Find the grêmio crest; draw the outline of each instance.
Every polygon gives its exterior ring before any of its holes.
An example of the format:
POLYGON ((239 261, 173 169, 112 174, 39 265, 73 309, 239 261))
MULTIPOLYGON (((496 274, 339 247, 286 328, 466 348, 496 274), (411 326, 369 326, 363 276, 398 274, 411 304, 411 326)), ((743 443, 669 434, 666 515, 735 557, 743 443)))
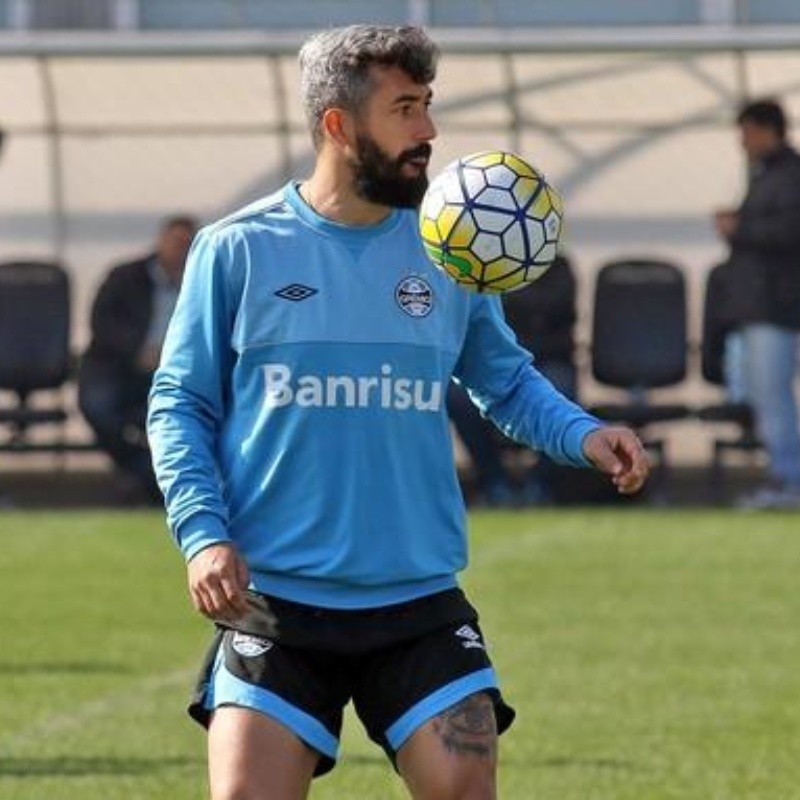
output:
POLYGON ((395 299, 399 306, 404 312, 413 317, 425 317, 431 312, 433 303, 433 292, 429 284, 420 277, 412 275, 402 279, 395 289, 395 299))

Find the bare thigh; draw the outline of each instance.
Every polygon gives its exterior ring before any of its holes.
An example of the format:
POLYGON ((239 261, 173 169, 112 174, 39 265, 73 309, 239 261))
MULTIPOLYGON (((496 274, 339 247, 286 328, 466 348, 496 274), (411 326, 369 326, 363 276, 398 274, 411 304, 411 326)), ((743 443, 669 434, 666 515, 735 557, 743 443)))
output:
POLYGON ((469 696, 421 726, 398 751, 398 768, 415 800, 493 800, 496 796, 497 743, 498 737, 493 703, 486 694, 478 693, 469 696))
POLYGON ((271 718, 254 710, 231 706, 223 706, 215 711, 209 727, 208 742, 209 777, 212 800, 302 800, 306 798, 319 755, 287 728, 271 718))

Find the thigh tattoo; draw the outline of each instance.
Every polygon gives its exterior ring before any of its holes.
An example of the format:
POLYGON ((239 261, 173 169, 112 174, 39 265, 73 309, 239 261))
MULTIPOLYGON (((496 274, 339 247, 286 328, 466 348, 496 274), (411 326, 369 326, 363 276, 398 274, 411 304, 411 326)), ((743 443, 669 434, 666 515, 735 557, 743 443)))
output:
POLYGON ((496 751, 496 721, 492 702, 486 695, 478 693, 465 698, 433 719, 433 728, 447 750, 457 754, 470 754, 493 758, 496 751))

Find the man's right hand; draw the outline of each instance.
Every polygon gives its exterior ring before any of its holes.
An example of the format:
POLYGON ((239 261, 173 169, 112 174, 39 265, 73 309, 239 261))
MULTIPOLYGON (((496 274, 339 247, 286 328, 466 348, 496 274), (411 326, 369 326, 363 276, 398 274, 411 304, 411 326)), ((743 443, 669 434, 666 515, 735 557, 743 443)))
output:
POLYGON ((189 590, 193 604, 200 613, 211 619, 233 622, 244 615, 248 609, 245 592, 249 582, 249 571, 245 562, 231 543, 213 544, 197 553, 189 562, 187 567, 189 590))

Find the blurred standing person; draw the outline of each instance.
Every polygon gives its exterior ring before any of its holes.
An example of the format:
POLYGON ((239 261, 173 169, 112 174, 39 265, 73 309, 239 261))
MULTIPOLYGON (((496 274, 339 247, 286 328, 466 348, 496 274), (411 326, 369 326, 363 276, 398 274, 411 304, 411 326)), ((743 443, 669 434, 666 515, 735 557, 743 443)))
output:
POLYGON ((91 342, 81 361, 78 378, 79 406, 101 446, 132 485, 129 491, 151 501, 161 498, 155 483, 145 431, 146 406, 153 373, 157 367, 167 326, 176 302, 189 249, 197 227, 195 220, 187 215, 167 218, 161 225, 154 252, 137 260, 114 267, 102 282, 92 306, 91 317, 91 342))
POLYGON ((727 306, 725 313, 735 332, 732 341, 738 351, 736 363, 745 398, 754 410, 758 434, 765 446, 769 461, 768 483, 740 500, 739 507, 754 509, 800 508, 800 432, 798 428, 798 407, 794 389, 800 319, 800 155, 788 144, 786 114, 777 102, 766 99, 744 105, 737 118, 743 148, 749 163, 749 184, 740 208, 716 212, 714 219, 716 230, 731 248, 725 271, 727 306))

